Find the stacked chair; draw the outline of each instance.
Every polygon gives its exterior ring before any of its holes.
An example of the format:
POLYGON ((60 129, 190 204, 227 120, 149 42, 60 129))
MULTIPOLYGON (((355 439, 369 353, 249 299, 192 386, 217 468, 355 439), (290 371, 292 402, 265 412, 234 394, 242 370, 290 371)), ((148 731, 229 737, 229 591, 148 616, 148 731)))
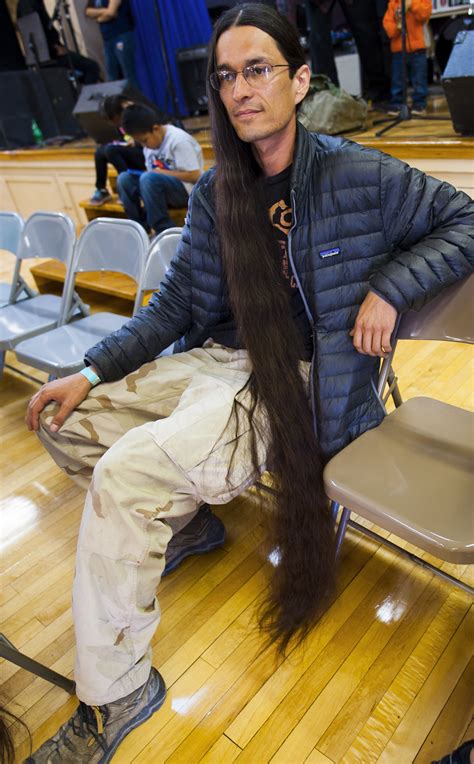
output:
POLYGON ((36 292, 26 283, 20 274, 21 261, 16 256, 24 224, 22 217, 16 213, 12 212, 0 212, 0 249, 11 253, 16 259, 13 276, 11 283, 0 282, 0 307, 26 298, 35 296, 36 292))
MULTIPOLYGON (((472 506, 474 491, 474 414, 458 407, 427 397, 416 397, 400 404, 375 428, 363 434, 329 461, 324 474, 326 492, 331 500, 334 518, 343 507, 337 531, 337 544, 340 549, 348 524, 399 553, 403 553, 442 577, 472 593, 472 588, 425 560, 351 519, 352 511, 381 528, 441 560, 462 565, 474 562, 474 528, 472 506)), ((410 311, 401 317, 396 340, 438 340, 474 343, 474 275, 445 290, 419 312, 410 311)), ((389 356, 382 364, 377 393, 381 399, 390 374, 396 347, 396 341, 389 356)))
MULTIPOLYGON (((97 218, 88 224, 81 234, 77 244, 70 279, 65 287, 64 302, 64 311, 68 311, 72 301, 76 274, 87 272, 112 271, 130 276, 137 283, 137 294, 134 305, 134 314, 141 306, 140 284, 143 276, 149 242, 144 229, 135 221, 107 218, 97 218)), ((83 367, 84 354, 90 347, 109 334, 122 326, 130 317, 107 312, 100 312, 72 321, 65 321, 40 335, 24 341, 16 346, 16 355, 19 360, 29 365, 46 372, 51 376, 63 377, 78 371, 83 367)))
POLYGON ((0 375, 3 370, 5 351, 14 350, 20 342, 40 334, 70 319, 86 314, 88 310, 75 295, 71 296, 70 304, 66 307, 65 299, 68 292, 76 238, 74 226, 70 218, 62 213, 38 212, 31 215, 26 222, 21 232, 17 253, 17 263, 11 289, 11 298, 8 305, 0 308, 0 375), (41 294, 21 300, 22 292, 16 287, 22 262, 30 258, 54 258, 65 264, 66 274, 62 297, 51 294, 41 294))

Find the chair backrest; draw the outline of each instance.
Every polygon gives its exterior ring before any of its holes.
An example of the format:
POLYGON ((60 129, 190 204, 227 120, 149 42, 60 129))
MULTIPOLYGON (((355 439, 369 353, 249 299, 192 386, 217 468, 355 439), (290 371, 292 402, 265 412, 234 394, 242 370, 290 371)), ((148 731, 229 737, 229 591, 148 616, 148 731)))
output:
POLYGON ((152 243, 149 249, 143 277, 139 287, 142 294, 142 299, 145 292, 158 289, 166 274, 169 268, 171 261, 176 253, 177 248, 181 238, 182 228, 177 227, 167 229, 157 236, 152 243))
POLYGON ((418 311, 408 311, 402 315, 395 333, 396 338, 392 345, 392 350, 388 357, 384 359, 380 371, 377 387, 379 398, 383 397, 386 383, 392 373, 391 369, 398 339, 452 341, 474 344, 474 273, 464 279, 451 286, 444 289, 439 295, 418 311))
MULTIPOLYGON (((77 243, 73 267, 73 276, 68 286, 69 292, 67 303, 71 302, 74 285, 74 274, 81 272, 112 271, 128 275, 139 285, 143 276, 149 242, 147 235, 142 226, 132 220, 107 218, 97 218, 89 223, 82 232, 77 243)), ((139 287, 137 290, 134 312, 139 300, 139 287)))
POLYGON ((474 343, 474 274, 441 291, 442 292, 419 311, 409 311, 401 317, 396 339, 408 339, 441 340, 474 343))
POLYGON ((64 263, 67 268, 71 261, 76 239, 75 228, 71 219, 63 213, 47 212, 34 212, 26 221, 21 236, 17 254, 18 259, 39 258, 56 259, 64 263))
POLYGON ((21 234, 24 226, 23 218, 18 214, 14 212, 2 211, 0 214, 0 249, 16 254, 17 252, 21 234))

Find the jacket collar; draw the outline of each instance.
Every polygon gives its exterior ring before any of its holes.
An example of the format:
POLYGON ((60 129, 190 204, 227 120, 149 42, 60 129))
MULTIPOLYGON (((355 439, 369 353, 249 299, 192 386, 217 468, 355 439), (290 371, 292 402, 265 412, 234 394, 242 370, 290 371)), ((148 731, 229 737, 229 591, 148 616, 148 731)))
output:
MULTIPOLYGON (((291 188, 299 196, 303 196, 310 177, 314 158, 317 148, 309 133, 298 120, 297 127, 296 142, 291 179, 291 188)), ((215 170, 211 169, 203 178, 197 190, 202 202, 214 221, 215 219, 215 213, 212 189, 215 170)))

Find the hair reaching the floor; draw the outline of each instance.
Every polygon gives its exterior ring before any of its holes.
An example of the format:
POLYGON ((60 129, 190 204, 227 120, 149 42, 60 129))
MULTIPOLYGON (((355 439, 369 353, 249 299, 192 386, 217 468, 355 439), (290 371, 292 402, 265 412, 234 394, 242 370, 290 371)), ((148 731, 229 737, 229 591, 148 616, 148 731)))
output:
MULTIPOLYGON (((266 601, 261 612, 261 625, 283 654, 291 644, 302 642, 323 612, 333 591, 335 560, 334 531, 323 486, 322 473, 323 464, 313 426, 307 388, 300 369, 302 354, 301 341, 291 316, 289 300, 282 283, 271 225, 266 207, 263 173, 249 144, 240 140, 232 127, 218 92, 208 86, 209 106, 217 164, 214 183, 219 239, 231 304, 239 332, 251 359, 253 372, 247 386, 237 397, 234 412, 236 417, 248 416, 252 429, 252 456, 254 467, 258 467, 256 447, 257 409, 264 408, 270 432, 268 462, 278 481, 278 491, 273 512, 269 512, 270 537, 279 561, 273 572, 266 601), (249 392, 251 405, 244 404, 243 399, 249 392)), ((289 76, 293 77, 305 60, 296 32, 288 22, 266 5, 248 4, 228 10, 217 22, 210 47, 208 76, 215 68, 216 45, 221 34, 235 26, 254 26, 269 34, 290 66, 289 76)))
POLYGON ((25 729, 28 734, 30 745, 30 754, 31 752, 31 736, 27 726, 23 721, 9 711, 4 707, 0 705, 0 764, 14 764, 15 760, 15 751, 12 733, 12 724, 17 723, 21 725, 25 729))

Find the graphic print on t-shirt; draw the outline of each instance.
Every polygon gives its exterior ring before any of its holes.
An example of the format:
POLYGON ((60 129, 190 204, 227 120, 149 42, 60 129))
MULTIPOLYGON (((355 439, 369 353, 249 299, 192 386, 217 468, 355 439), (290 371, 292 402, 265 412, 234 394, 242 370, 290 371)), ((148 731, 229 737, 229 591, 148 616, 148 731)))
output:
POLYGON ((292 225, 292 209, 284 199, 280 200, 271 205, 269 211, 270 219, 274 228, 283 233, 285 238, 278 236, 277 241, 281 255, 281 273, 291 289, 297 289, 296 281, 291 271, 288 255, 288 234, 292 225))

